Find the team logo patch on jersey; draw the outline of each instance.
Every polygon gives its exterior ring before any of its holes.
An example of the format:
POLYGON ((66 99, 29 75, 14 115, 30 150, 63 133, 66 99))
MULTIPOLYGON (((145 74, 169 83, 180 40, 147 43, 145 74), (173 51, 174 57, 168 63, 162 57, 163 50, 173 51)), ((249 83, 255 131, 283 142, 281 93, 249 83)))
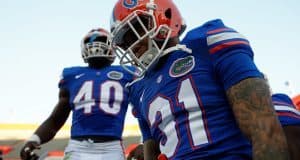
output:
POLYGON ((187 73, 193 69, 195 64, 194 59, 194 57, 193 56, 190 56, 182 58, 175 60, 177 61, 174 61, 170 68, 169 73, 171 77, 179 77, 186 74, 187 73))
POLYGON ((123 78, 123 73, 115 71, 112 71, 107 74, 107 75, 110 79, 119 80, 123 78))

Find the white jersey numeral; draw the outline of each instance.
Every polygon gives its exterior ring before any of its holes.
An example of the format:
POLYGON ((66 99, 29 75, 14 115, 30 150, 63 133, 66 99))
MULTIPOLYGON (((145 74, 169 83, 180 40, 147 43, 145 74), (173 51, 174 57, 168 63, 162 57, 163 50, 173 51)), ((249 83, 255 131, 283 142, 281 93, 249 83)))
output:
POLYGON ((176 129, 176 123, 172 114, 171 108, 170 103, 171 105, 171 101, 167 98, 163 98, 165 97, 158 96, 152 102, 149 107, 149 112, 148 117, 151 126, 156 125, 157 125, 157 115, 160 114, 162 120, 158 126, 159 127, 161 131, 163 131, 165 136, 167 136, 167 140, 164 144, 160 143, 160 150, 169 157, 171 155, 175 152, 179 141, 178 135, 176 129))
POLYGON ((92 106, 95 105, 95 102, 93 98, 92 91, 93 85, 93 81, 88 81, 84 82, 74 99, 73 102, 75 105, 75 110, 83 109, 84 113, 87 114, 91 113, 92 109, 92 106))
POLYGON ((201 109, 196 96, 195 91, 192 87, 192 84, 190 79, 185 79, 187 80, 182 81, 178 94, 178 100, 176 100, 180 103, 183 103, 183 105, 185 109, 188 113, 188 121, 190 122, 187 127, 188 127, 189 131, 188 133, 190 138, 192 138, 193 146, 197 146, 203 144, 208 143, 207 133, 206 132, 205 128, 201 109))
MULTIPOLYGON (((100 99, 99 108, 108 114, 115 114, 119 113, 123 99, 123 88, 119 82, 113 81, 106 81, 100 85, 100 95, 99 93, 100 99)), ((82 84, 82 85, 75 97, 73 101, 73 102, 75 106, 75 110, 83 109, 84 114, 88 114, 92 112, 92 107, 95 106, 95 100, 93 97, 93 89, 94 85, 93 81, 87 81, 82 84)))
MULTIPOLYGON (((204 144, 209 143, 208 135, 209 134, 205 126, 205 120, 203 116, 203 110, 201 110, 200 100, 197 97, 197 93, 194 89, 192 84, 191 79, 186 79, 181 82, 176 97, 177 104, 181 104, 182 108, 187 111, 187 120, 184 121, 188 123, 186 127, 187 132, 189 139, 191 147, 194 148, 204 144)), ((160 149, 167 157, 171 157, 175 154, 176 149, 180 142, 180 133, 175 120, 173 112, 173 104, 170 98, 160 95, 159 95, 149 104, 149 110, 148 117, 151 127, 157 125, 166 137, 166 139, 160 142, 160 149)), ((183 122, 176 122, 181 123, 183 122)))
POLYGON ((121 107, 121 104, 123 100, 123 88, 120 83, 118 83, 114 81, 106 81, 105 83, 101 84, 100 103, 100 109, 109 114, 116 114, 120 111, 121 107), (112 95, 112 93, 113 95, 113 100, 110 105, 109 99, 110 100, 112 95))

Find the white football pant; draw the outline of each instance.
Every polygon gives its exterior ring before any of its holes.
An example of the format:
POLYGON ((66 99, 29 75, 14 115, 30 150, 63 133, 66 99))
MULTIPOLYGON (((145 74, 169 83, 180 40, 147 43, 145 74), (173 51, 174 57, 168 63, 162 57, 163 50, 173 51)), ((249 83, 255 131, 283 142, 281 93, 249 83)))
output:
POLYGON ((68 146, 66 147, 65 151, 64 160, 124 160, 125 158, 122 142, 118 140, 109 142, 99 143, 95 143, 91 141, 83 141, 69 140, 68 146))

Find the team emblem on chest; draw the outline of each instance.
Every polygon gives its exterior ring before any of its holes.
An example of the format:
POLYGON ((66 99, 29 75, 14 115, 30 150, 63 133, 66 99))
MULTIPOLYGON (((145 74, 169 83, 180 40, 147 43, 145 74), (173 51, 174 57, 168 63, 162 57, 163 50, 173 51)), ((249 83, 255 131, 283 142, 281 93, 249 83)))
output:
POLYGON ((169 73, 171 77, 179 77, 184 75, 189 72, 193 69, 195 64, 194 57, 192 56, 188 56, 183 58, 178 59, 175 61, 173 63, 170 68, 169 73))
POLYGON ((108 73, 107 74, 107 75, 110 79, 119 80, 123 78, 123 73, 116 71, 112 71, 108 73))

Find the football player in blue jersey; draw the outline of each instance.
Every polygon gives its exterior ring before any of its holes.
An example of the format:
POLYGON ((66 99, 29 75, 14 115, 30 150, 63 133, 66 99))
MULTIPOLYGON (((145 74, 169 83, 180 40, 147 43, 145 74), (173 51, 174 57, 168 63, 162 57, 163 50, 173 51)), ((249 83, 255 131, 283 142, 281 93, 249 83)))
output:
POLYGON ((139 115, 138 119, 144 123, 145 129, 152 133, 143 135, 145 148, 145 159, 156 159, 160 150, 169 160, 178 159, 200 159, 204 160, 213 159, 225 160, 240 159, 288 159, 289 157, 286 139, 271 102, 269 87, 253 61, 253 52, 247 39, 235 30, 226 26, 219 19, 210 21, 188 32, 184 39, 179 43, 179 36, 184 30, 184 22, 175 4, 170 0, 119 0, 114 7, 111 22, 112 38, 112 48, 120 58, 120 64, 128 71, 142 78, 139 83, 143 83, 141 101, 137 108, 139 115), (138 68, 139 72, 133 73, 126 65, 131 64, 138 68), (248 144, 250 139, 252 145, 248 144))
POLYGON ((59 97, 58 102, 50 116, 43 122, 25 144, 20 153, 22 159, 30 159, 36 156, 33 151, 49 141, 53 138, 66 121, 72 110, 72 116, 71 138, 68 145, 65 150, 65 158, 69 159, 84 160, 105 160, 109 159, 116 160, 121 160, 125 159, 122 144, 122 138, 123 126, 128 104, 128 91, 124 86, 133 80, 134 76, 125 71, 121 66, 113 66, 110 64, 114 61, 115 57, 110 47, 110 34, 105 30, 100 28, 90 31, 83 39, 81 45, 82 52, 82 57, 89 66, 81 67, 82 66, 66 68, 63 70, 62 77, 59 83, 59 97))
POLYGON ((300 141, 299 137, 300 133, 300 113, 296 108, 296 107, 290 97, 285 94, 279 93, 277 93, 272 95, 272 100, 273 104, 278 116, 281 123, 287 139, 290 155, 291 160, 299 160, 300 158, 300 154, 299 150, 300 146, 300 141))
MULTIPOLYGON (((300 146, 300 139, 298 138, 300 134, 300 111, 296 110, 295 106, 290 98, 290 97, 285 94, 279 93, 277 93, 272 95, 272 101, 277 114, 286 136, 288 144, 290 156, 291 160, 299 160, 300 158, 300 154, 299 150, 300 146)), ((142 143, 135 148, 133 148, 129 154, 128 160, 131 160, 131 158, 139 159, 143 159, 143 154, 142 143)))

